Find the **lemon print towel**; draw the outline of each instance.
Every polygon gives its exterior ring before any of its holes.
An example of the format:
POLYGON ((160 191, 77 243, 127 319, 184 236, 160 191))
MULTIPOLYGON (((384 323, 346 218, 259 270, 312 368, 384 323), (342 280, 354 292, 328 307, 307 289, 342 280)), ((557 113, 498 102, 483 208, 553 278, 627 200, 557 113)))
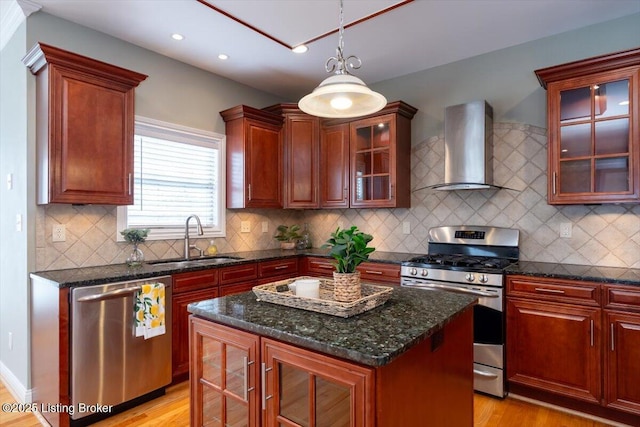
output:
POLYGON ((136 337, 142 336, 146 339, 164 334, 166 330, 165 325, 165 288, 163 283, 146 283, 141 286, 141 289, 134 300, 134 320, 136 337))

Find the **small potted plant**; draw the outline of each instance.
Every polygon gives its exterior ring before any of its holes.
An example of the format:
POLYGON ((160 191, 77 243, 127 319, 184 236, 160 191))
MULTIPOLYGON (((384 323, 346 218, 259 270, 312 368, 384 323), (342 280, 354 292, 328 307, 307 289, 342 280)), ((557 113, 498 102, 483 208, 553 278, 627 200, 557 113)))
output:
POLYGON ((289 226, 283 225, 279 225, 276 230, 277 231, 274 237, 276 240, 280 241, 280 245, 281 249, 294 249, 297 240, 301 238, 301 235, 299 234, 300 228, 298 225, 293 225, 289 226))
POLYGON ((351 302, 361 298, 360 272, 355 269, 359 264, 367 260, 370 254, 376 250, 372 247, 368 247, 368 243, 373 240, 372 236, 361 231, 355 226, 348 229, 341 229, 338 227, 335 232, 331 234, 331 238, 322 247, 331 249, 329 253, 337 262, 334 264, 337 270, 333 273, 334 281, 334 297, 337 301, 346 302, 351 302))
POLYGON ((138 247, 139 244, 144 242, 149 233, 149 229, 143 229, 129 228, 120 232, 126 241, 133 244, 133 249, 131 255, 127 259, 127 264, 133 267, 141 265, 144 260, 144 254, 138 247))

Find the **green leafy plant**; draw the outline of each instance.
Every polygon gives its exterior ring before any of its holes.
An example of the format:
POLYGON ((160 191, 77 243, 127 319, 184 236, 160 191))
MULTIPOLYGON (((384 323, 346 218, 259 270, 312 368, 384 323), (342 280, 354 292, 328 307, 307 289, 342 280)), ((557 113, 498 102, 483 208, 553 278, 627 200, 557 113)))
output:
POLYGON ((340 229, 339 227, 331 234, 331 238, 323 245, 323 248, 330 248, 330 255, 338 262, 334 264, 338 273, 354 273, 358 265, 368 259, 370 254, 375 251, 375 247, 368 247, 368 243, 373 240, 372 236, 361 231, 355 226, 348 229, 340 229))
POLYGON ((296 240, 301 238, 301 235, 299 234, 300 228, 298 225, 293 225, 289 226, 283 225, 279 225, 276 230, 277 232, 274 236, 275 239, 282 242, 292 242, 296 240))
POLYGON ((120 232, 126 241, 135 244, 141 243, 145 241, 150 229, 143 229, 129 228, 120 232))

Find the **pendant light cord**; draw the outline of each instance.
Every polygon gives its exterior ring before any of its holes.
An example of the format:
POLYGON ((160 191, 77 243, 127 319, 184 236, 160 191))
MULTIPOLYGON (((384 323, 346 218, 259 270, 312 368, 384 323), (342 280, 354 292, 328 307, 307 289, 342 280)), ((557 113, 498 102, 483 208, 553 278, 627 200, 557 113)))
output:
POLYGON ((344 39, 343 41, 344 33, 343 2, 343 0, 340 0, 339 23, 339 39, 338 46, 336 49, 336 56, 328 59, 325 65, 326 71, 330 73, 333 72, 338 75, 350 74, 348 67, 355 69, 359 69, 363 63, 358 57, 354 55, 344 58, 344 39))

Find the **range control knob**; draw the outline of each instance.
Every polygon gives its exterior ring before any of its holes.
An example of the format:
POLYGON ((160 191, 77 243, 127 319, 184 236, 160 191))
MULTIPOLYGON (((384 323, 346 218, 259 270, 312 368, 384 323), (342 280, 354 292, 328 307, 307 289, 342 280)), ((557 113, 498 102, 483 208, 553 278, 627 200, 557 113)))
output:
POLYGON ((475 276, 472 273, 468 273, 465 277, 468 282, 472 282, 475 280, 475 276))
POLYGON ((487 275, 486 274, 482 274, 479 279, 480 282, 483 283, 487 283, 489 279, 487 275))
POLYGON ((414 266, 414 268, 411 268, 410 273, 413 276, 417 275, 417 270, 414 266))
POLYGON ((425 277, 428 276, 429 273, 427 269, 422 269, 421 274, 421 276, 425 277))

